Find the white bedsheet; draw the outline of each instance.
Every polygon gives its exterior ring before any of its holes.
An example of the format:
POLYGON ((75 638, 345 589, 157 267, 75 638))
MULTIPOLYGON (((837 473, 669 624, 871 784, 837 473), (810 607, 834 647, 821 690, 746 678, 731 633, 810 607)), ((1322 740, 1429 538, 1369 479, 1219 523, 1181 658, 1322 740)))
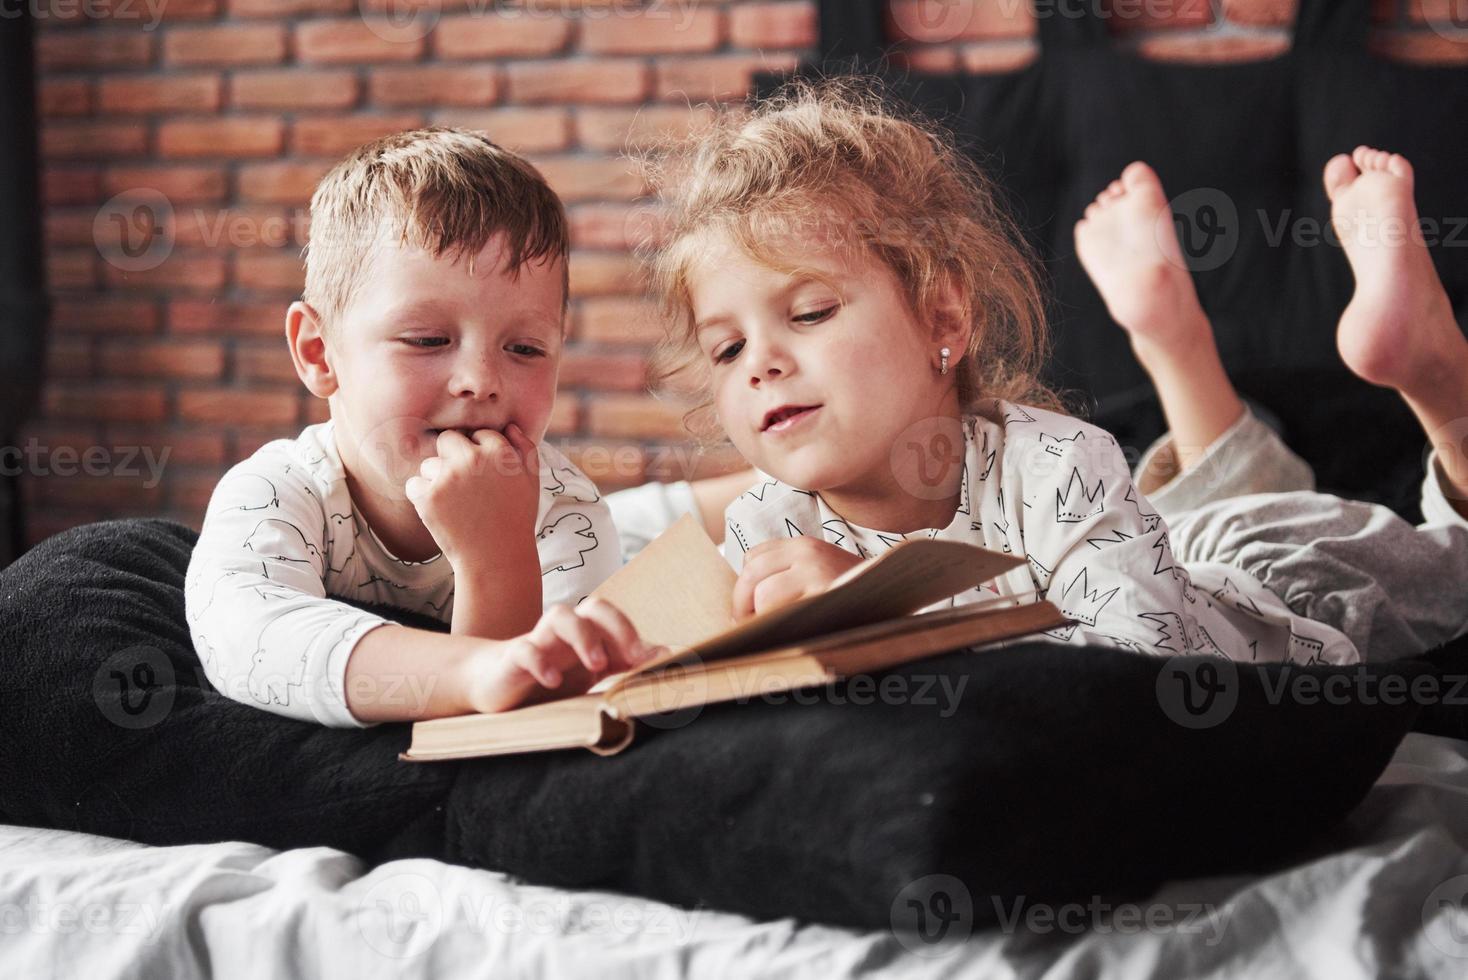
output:
POLYGON ((1001 908, 1012 925, 975 932, 966 943, 930 944, 886 931, 863 933, 785 920, 758 922, 725 913, 686 910, 618 894, 530 886, 503 875, 426 860, 399 860, 368 871, 350 855, 324 848, 278 852, 244 842, 159 848, 75 833, 0 826, 0 975, 8 977, 322 977, 739 976, 851 976, 864 975, 1060 977, 1301 976, 1343 980, 1354 977, 1468 977, 1468 742, 1410 735, 1364 804, 1308 859, 1276 874, 1178 882, 1133 907, 1117 906, 1086 929, 1076 909, 1001 908))

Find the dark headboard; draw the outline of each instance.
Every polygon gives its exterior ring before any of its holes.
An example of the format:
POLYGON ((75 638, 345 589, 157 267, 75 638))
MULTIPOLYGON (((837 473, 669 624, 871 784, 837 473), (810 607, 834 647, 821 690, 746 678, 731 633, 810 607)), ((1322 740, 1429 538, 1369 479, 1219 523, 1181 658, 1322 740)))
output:
POLYGON ((1301 0, 1292 48, 1283 56, 1255 62, 1198 65, 1150 61, 1116 45, 1092 3, 1045 4, 1037 18, 1041 53, 1029 66, 1008 73, 969 75, 885 71, 883 65, 885 0, 822 0, 822 63, 801 70, 814 73, 878 65, 896 93, 947 124, 1005 189, 1020 221, 1044 259, 1053 297, 1051 319, 1055 341, 1052 380, 1075 395, 1072 403, 1137 446, 1161 432, 1162 419, 1123 333, 1110 319, 1075 257, 1071 231, 1087 203, 1133 159, 1145 159, 1158 169, 1181 221, 1195 230, 1191 254, 1198 291, 1215 324, 1223 357, 1239 388, 1282 418, 1290 443, 1316 466, 1322 487, 1386 502, 1414 516, 1424 441, 1396 395, 1355 379, 1341 366, 1334 341, 1336 321, 1351 296, 1352 278, 1340 247, 1307 241, 1329 224, 1320 173, 1329 157, 1364 142, 1406 153, 1416 166, 1419 209, 1443 239, 1432 252, 1461 319, 1468 300, 1468 68, 1404 65, 1368 53, 1369 0, 1301 0))

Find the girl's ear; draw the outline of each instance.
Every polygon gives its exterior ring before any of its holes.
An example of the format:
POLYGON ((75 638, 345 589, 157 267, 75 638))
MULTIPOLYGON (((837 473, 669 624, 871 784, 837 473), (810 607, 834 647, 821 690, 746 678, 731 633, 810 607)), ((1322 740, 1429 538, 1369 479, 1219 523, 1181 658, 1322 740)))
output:
POLYGON ((951 369, 966 355, 974 326, 968 304, 957 279, 951 275, 945 275, 931 306, 932 340, 935 349, 945 347, 950 349, 949 365, 951 369))
POLYGON ((296 300, 288 309, 285 326, 288 344, 298 377, 313 395, 322 398, 330 397, 338 388, 338 381, 328 359, 323 323, 317 312, 309 304, 296 300))

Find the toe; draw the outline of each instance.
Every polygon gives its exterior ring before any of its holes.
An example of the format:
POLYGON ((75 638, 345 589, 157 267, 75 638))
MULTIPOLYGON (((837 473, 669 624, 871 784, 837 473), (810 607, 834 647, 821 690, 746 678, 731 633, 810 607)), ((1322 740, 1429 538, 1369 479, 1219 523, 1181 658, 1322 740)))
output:
POLYGON ((1135 161, 1127 166, 1121 175, 1120 182, 1128 189, 1138 188, 1150 184, 1161 184, 1155 172, 1149 165, 1141 161, 1135 161))
POLYGON ((1411 179, 1414 172, 1411 163, 1402 154, 1390 154, 1386 167, 1388 171, 1397 177, 1411 179))
POLYGON ((1368 169, 1368 160, 1371 148, 1361 144, 1352 151, 1351 158, 1358 170, 1363 171, 1368 169))
POLYGON ((1328 198, 1333 200, 1336 194, 1341 188, 1350 183, 1361 173, 1352 157, 1345 154, 1339 154, 1329 160, 1324 169, 1323 176, 1324 185, 1328 198))

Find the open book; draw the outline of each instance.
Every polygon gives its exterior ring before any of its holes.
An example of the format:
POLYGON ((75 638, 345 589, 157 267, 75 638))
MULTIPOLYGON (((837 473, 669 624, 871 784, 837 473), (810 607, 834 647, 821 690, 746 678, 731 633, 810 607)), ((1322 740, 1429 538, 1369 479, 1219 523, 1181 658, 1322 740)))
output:
POLYGON ((593 593, 619 607, 649 645, 669 646, 669 653, 603 680, 585 694, 497 713, 460 716, 415 723, 406 760, 433 760, 580 747, 602 754, 615 754, 632 742, 635 719, 721 701, 747 699, 886 668, 931 655, 1053 628, 1069 622, 1051 603, 1003 598, 920 614, 912 614, 1024 564, 1024 559, 961 543, 926 539, 903 541, 878 558, 854 567, 823 592, 736 623, 731 604, 736 575, 695 519, 685 515, 593 593))

